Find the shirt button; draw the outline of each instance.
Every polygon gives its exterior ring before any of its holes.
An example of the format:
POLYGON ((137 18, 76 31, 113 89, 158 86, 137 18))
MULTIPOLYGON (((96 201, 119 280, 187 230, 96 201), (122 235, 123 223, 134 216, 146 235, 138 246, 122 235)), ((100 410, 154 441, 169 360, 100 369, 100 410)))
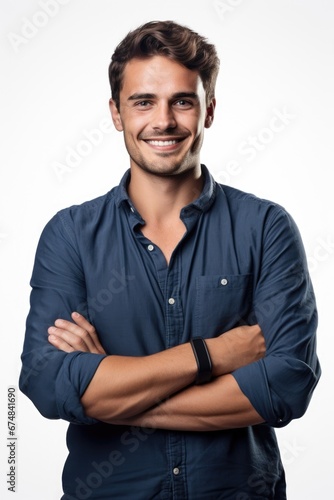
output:
POLYGON ((178 475, 180 473, 180 469, 177 467, 176 466, 173 470, 173 474, 176 475, 178 475))
POLYGON ((228 280, 224 278, 224 279, 221 280, 221 285, 226 286, 228 284, 228 280))
POLYGON ((147 246, 149 247, 147 247, 150 252, 152 252, 154 250, 154 246, 151 244, 149 245, 147 246))
POLYGON ((130 207, 131 212, 134 213, 135 211, 133 207, 130 207))
POLYGON ((170 305, 174 305, 175 303, 175 299, 173 298, 169 298, 168 302, 170 305))

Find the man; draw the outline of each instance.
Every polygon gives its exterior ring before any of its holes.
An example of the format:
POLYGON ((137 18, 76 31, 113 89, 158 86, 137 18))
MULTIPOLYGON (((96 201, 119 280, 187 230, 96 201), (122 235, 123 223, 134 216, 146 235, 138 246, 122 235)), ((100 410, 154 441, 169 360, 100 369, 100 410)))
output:
POLYGON ((316 354, 316 307, 301 239, 292 218, 279 205, 216 183, 199 158, 205 129, 212 125, 216 104, 214 92, 219 63, 215 48, 201 36, 173 22, 150 22, 129 33, 116 49, 110 67, 111 98, 110 107, 115 128, 122 132, 131 163, 119 186, 98 199, 62 210, 47 224, 39 242, 32 279, 31 307, 27 322, 20 387, 45 417, 68 419, 68 456, 63 475, 64 499, 270 499, 286 499, 285 479, 274 430, 304 415, 321 372, 316 354))

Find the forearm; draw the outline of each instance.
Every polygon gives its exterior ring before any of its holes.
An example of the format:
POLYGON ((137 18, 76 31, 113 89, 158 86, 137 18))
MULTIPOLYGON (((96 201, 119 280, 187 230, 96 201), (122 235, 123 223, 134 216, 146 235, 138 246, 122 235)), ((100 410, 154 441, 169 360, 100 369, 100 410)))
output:
POLYGON ((111 424, 128 425, 185 431, 212 431, 243 427, 262 423, 263 419, 255 410, 240 389, 236 381, 232 375, 224 375, 205 385, 189 387, 138 416, 128 419, 112 420, 111 424))
MULTIPOLYGON (((125 418, 138 415, 185 388, 194 382, 197 372, 197 365, 190 342, 153 355, 144 357, 132 357, 110 356, 102 361, 81 400, 86 413, 90 417, 109 422, 116 418, 125 418)), ((219 337, 206 340, 213 366, 212 375, 216 377, 229 373, 241 366, 254 361, 263 356, 265 348, 263 337, 260 328, 256 325, 251 327, 240 327, 230 331, 219 337)))
POLYGON ((196 361, 193 354, 191 345, 187 343, 150 356, 142 357, 108 356, 101 362, 81 400, 87 416, 104 421, 111 421, 116 418, 125 418, 139 414, 193 383, 195 379, 197 371, 196 361))
MULTIPOLYGON (((142 413, 159 404, 164 400, 184 389, 195 381, 198 368, 191 343, 189 342, 152 355, 135 357, 110 355, 102 359, 81 398, 81 403, 87 416, 101 421, 112 422, 117 419, 131 418, 142 413)), ((261 330, 258 325, 238 327, 229 331, 218 337, 206 340, 212 363, 212 376, 216 378, 263 357, 265 350, 265 344, 261 330)), ((69 352, 81 351, 99 354, 104 352, 94 327, 81 315, 73 312, 72 317, 74 323, 60 319, 55 322, 55 326, 49 328, 49 341, 59 349, 69 352)))

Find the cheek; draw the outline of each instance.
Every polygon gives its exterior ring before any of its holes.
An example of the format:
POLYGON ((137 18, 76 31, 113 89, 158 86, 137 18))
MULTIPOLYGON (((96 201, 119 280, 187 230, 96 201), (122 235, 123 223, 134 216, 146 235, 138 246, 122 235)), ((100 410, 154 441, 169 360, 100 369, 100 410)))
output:
POLYGON ((130 138, 130 136, 136 139, 148 126, 147 124, 148 120, 143 118, 144 117, 131 117, 131 119, 125 121, 124 131, 130 138))
POLYGON ((195 136, 196 140, 198 140, 203 136, 204 130, 204 121, 202 121, 202 120, 198 122, 196 127, 194 127, 195 132, 195 136))
POLYGON ((195 113, 190 117, 189 118, 188 127, 189 129, 194 131, 196 135, 202 134, 201 133, 204 127, 206 115, 203 113, 195 113))

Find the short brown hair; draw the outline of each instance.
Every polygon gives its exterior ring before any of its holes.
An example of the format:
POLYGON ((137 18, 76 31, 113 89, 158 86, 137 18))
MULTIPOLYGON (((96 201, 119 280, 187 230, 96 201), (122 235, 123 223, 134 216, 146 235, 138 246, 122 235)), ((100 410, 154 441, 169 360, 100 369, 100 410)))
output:
POLYGON ((172 21, 153 21, 145 24, 130 32, 120 43, 116 48, 111 60, 109 67, 109 78, 111 89, 111 94, 119 110, 120 100, 120 92, 122 88, 124 71, 125 66, 132 58, 147 58, 157 55, 165 56, 182 64, 187 68, 193 70, 197 70, 202 80, 208 102, 214 97, 215 87, 217 77, 219 69, 219 59, 214 45, 207 42, 207 39, 185 26, 182 26, 172 21))

